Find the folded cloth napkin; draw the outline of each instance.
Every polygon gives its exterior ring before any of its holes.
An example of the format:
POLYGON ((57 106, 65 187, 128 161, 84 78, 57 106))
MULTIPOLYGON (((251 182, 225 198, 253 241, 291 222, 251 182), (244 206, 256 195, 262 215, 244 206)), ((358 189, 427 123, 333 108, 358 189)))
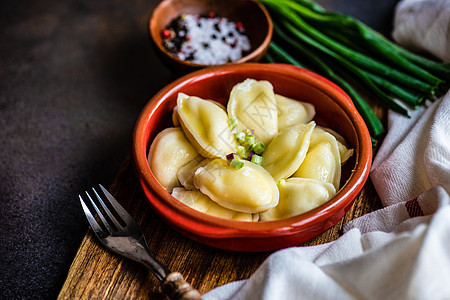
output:
POLYGON ((394 17, 394 29, 392 35, 394 40, 406 47, 413 50, 421 51, 430 53, 446 62, 450 62, 450 0, 403 0, 398 3, 394 17))
MULTIPOLYGON (((204 300, 213 299, 450 299, 450 221, 450 90, 444 97, 417 111, 410 111, 411 119, 389 112, 388 133, 374 160, 370 177, 384 205, 383 209, 367 214, 346 224, 343 235, 335 241, 317 246, 305 247, 294 247, 278 251, 270 255, 267 259, 249 279, 230 283, 217 288, 204 295, 204 300)), ((450 1, 434 1, 402 0, 397 9, 396 15, 402 14, 401 9, 411 9, 410 4, 426 2, 447 3, 447 10, 450 1)), ((445 57, 450 57, 450 48, 447 43, 445 57)), ((420 34, 411 39, 422 39, 420 34)), ((430 43, 430 49, 436 46, 430 43)))
POLYGON ((450 90, 444 98, 419 111, 411 111, 412 118, 408 119, 400 116, 393 112, 389 114, 389 129, 388 134, 373 162, 371 178, 384 206, 392 205, 406 199, 411 199, 421 194, 433 186, 443 186, 450 194, 450 90))
POLYGON ((395 224, 390 219, 387 225, 383 219, 394 216, 402 215, 405 208, 405 202, 393 208, 379 211, 374 215, 367 215, 349 226, 358 226, 362 223, 367 225, 364 229, 373 231, 365 232, 357 227, 351 228, 339 239, 331 243, 309 247, 296 247, 278 251, 271 255, 248 280, 234 282, 215 289, 205 295, 203 299, 384 299, 450 299, 450 289, 448 282, 450 275, 450 254, 448 250, 450 243, 450 197, 441 187, 431 189, 417 199, 418 203, 426 202, 428 207, 435 206, 437 212, 433 215, 411 218, 395 224))

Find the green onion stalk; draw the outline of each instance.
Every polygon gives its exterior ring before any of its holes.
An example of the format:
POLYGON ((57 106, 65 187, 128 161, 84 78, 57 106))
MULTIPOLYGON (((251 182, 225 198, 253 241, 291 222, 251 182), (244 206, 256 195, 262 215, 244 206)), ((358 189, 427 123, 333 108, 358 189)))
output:
POLYGON ((361 22, 349 16, 333 12, 327 11, 312 0, 259 0, 270 12, 274 25, 274 38, 269 47, 266 57, 266 61, 287 63, 315 71, 330 79, 343 89, 351 98, 367 125, 372 138, 376 140, 383 135, 384 129, 381 123, 365 100, 352 87, 357 86, 385 107, 408 117, 406 106, 417 108, 423 105, 427 99, 432 100, 440 96, 450 88, 450 64, 438 62, 421 56, 404 49, 361 22))
MULTIPOLYGON (((328 77, 344 90, 353 100, 355 106, 368 126, 369 131, 372 137, 379 137, 385 132, 382 124, 371 108, 359 94, 348 83, 335 73, 333 71, 326 63, 315 56, 300 44, 296 43, 290 37, 285 37, 286 41, 292 42, 299 54, 312 58, 310 62, 314 64, 315 68, 313 68, 323 75, 328 77)), ((269 47, 269 52, 272 52, 274 57, 278 58, 278 61, 294 65, 300 67, 304 67, 304 65, 300 64, 297 60, 287 53, 274 42, 272 42, 269 47)))
MULTIPOLYGON (((436 85, 442 82, 441 80, 423 68, 411 63, 407 58, 401 55, 404 51, 399 51, 400 47, 387 40, 377 32, 353 18, 341 14, 319 10, 306 9, 301 3, 311 2, 310 1, 300 0, 281 0, 290 8, 303 18, 310 20, 319 27, 323 29, 339 29, 346 33, 347 36, 351 35, 353 41, 363 41, 369 44, 373 50, 385 58, 391 63, 396 65, 403 70, 432 85, 436 85)), ((367 64, 369 68, 372 67, 377 68, 378 62, 369 57, 359 53, 355 53, 355 60, 362 61, 359 63, 367 64)), ((333 43, 333 40, 327 39, 325 42, 333 43)), ((450 74, 447 67, 447 76, 450 74)), ((314 33, 320 36, 320 32, 314 33)))

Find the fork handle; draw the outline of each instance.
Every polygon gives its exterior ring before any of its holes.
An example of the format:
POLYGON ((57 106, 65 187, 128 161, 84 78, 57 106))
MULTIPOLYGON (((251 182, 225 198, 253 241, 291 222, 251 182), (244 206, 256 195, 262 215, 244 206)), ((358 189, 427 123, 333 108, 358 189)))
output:
POLYGON ((201 294, 194 288, 188 283, 185 280, 181 274, 177 272, 173 272, 166 276, 166 278, 162 281, 161 285, 163 291, 170 299, 175 300, 201 300, 201 294))

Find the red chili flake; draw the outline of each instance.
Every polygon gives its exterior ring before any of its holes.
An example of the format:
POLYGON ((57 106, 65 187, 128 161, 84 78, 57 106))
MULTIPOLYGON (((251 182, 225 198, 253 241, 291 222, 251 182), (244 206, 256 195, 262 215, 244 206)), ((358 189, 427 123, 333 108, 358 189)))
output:
POLYGON ((166 29, 162 32, 163 37, 166 37, 167 38, 171 36, 171 34, 170 30, 166 29))
POLYGON ((209 18, 214 18, 215 17, 215 13, 214 12, 210 12, 208 15, 209 18))
POLYGON ((240 30, 244 29, 243 28, 243 26, 242 22, 237 22, 236 24, 236 28, 240 30))

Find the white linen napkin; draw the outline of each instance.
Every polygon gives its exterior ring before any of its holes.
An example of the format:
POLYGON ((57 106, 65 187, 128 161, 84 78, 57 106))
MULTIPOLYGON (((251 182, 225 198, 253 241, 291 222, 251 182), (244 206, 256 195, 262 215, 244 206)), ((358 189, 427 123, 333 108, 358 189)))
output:
POLYGON ((413 118, 409 119, 400 116, 393 112, 389 114, 388 134, 373 162, 371 178, 384 206, 392 205, 406 199, 411 199, 421 194, 433 186, 443 186, 450 194, 450 91, 444 98, 431 104, 428 108, 410 112, 413 118))
POLYGON ((394 29, 392 35, 393 39, 403 46, 413 50, 426 52, 432 54, 446 62, 450 62, 450 0, 403 0, 398 3, 394 17, 394 29))
POLYGON ((248 280, 234 282, 215 289, 205 295, 203 299, 408 299, 450 299, 450 291, 448 281, 450 274, 450 255, 448 249, 450 242, 450 228, 449 224, 450 210, 448 195, 440 188, 434 188, 421 197, 421 201, 435 200, 441 197, 441 207, 432 217, 428 216, 413 218, 399 224, 393 231, 385 232, 381 230, 363 233, 355 227, 334 242, 317 246, 290 248, 273 253, 248 280))
MULTIPOLYGON (((343 235, 335 241, 325 244, 308 247, 294 247, 278 251, 269 256, 266 260, 249 279, 230 283, 212 290, 203 296, 204 300, 213 299, 389 299, 450 299, 450 194, 450 90, 444 97, 422 109, 410 112, 410 119, 389 111, 388 133, 372 165, 371 179, 385 207, 356 219, 345 225, 343 235)), ((425 1, 411 0, 402 0, 412 3, 425 1)), ((397 10, 406 6, 399 5, 397 10)))

